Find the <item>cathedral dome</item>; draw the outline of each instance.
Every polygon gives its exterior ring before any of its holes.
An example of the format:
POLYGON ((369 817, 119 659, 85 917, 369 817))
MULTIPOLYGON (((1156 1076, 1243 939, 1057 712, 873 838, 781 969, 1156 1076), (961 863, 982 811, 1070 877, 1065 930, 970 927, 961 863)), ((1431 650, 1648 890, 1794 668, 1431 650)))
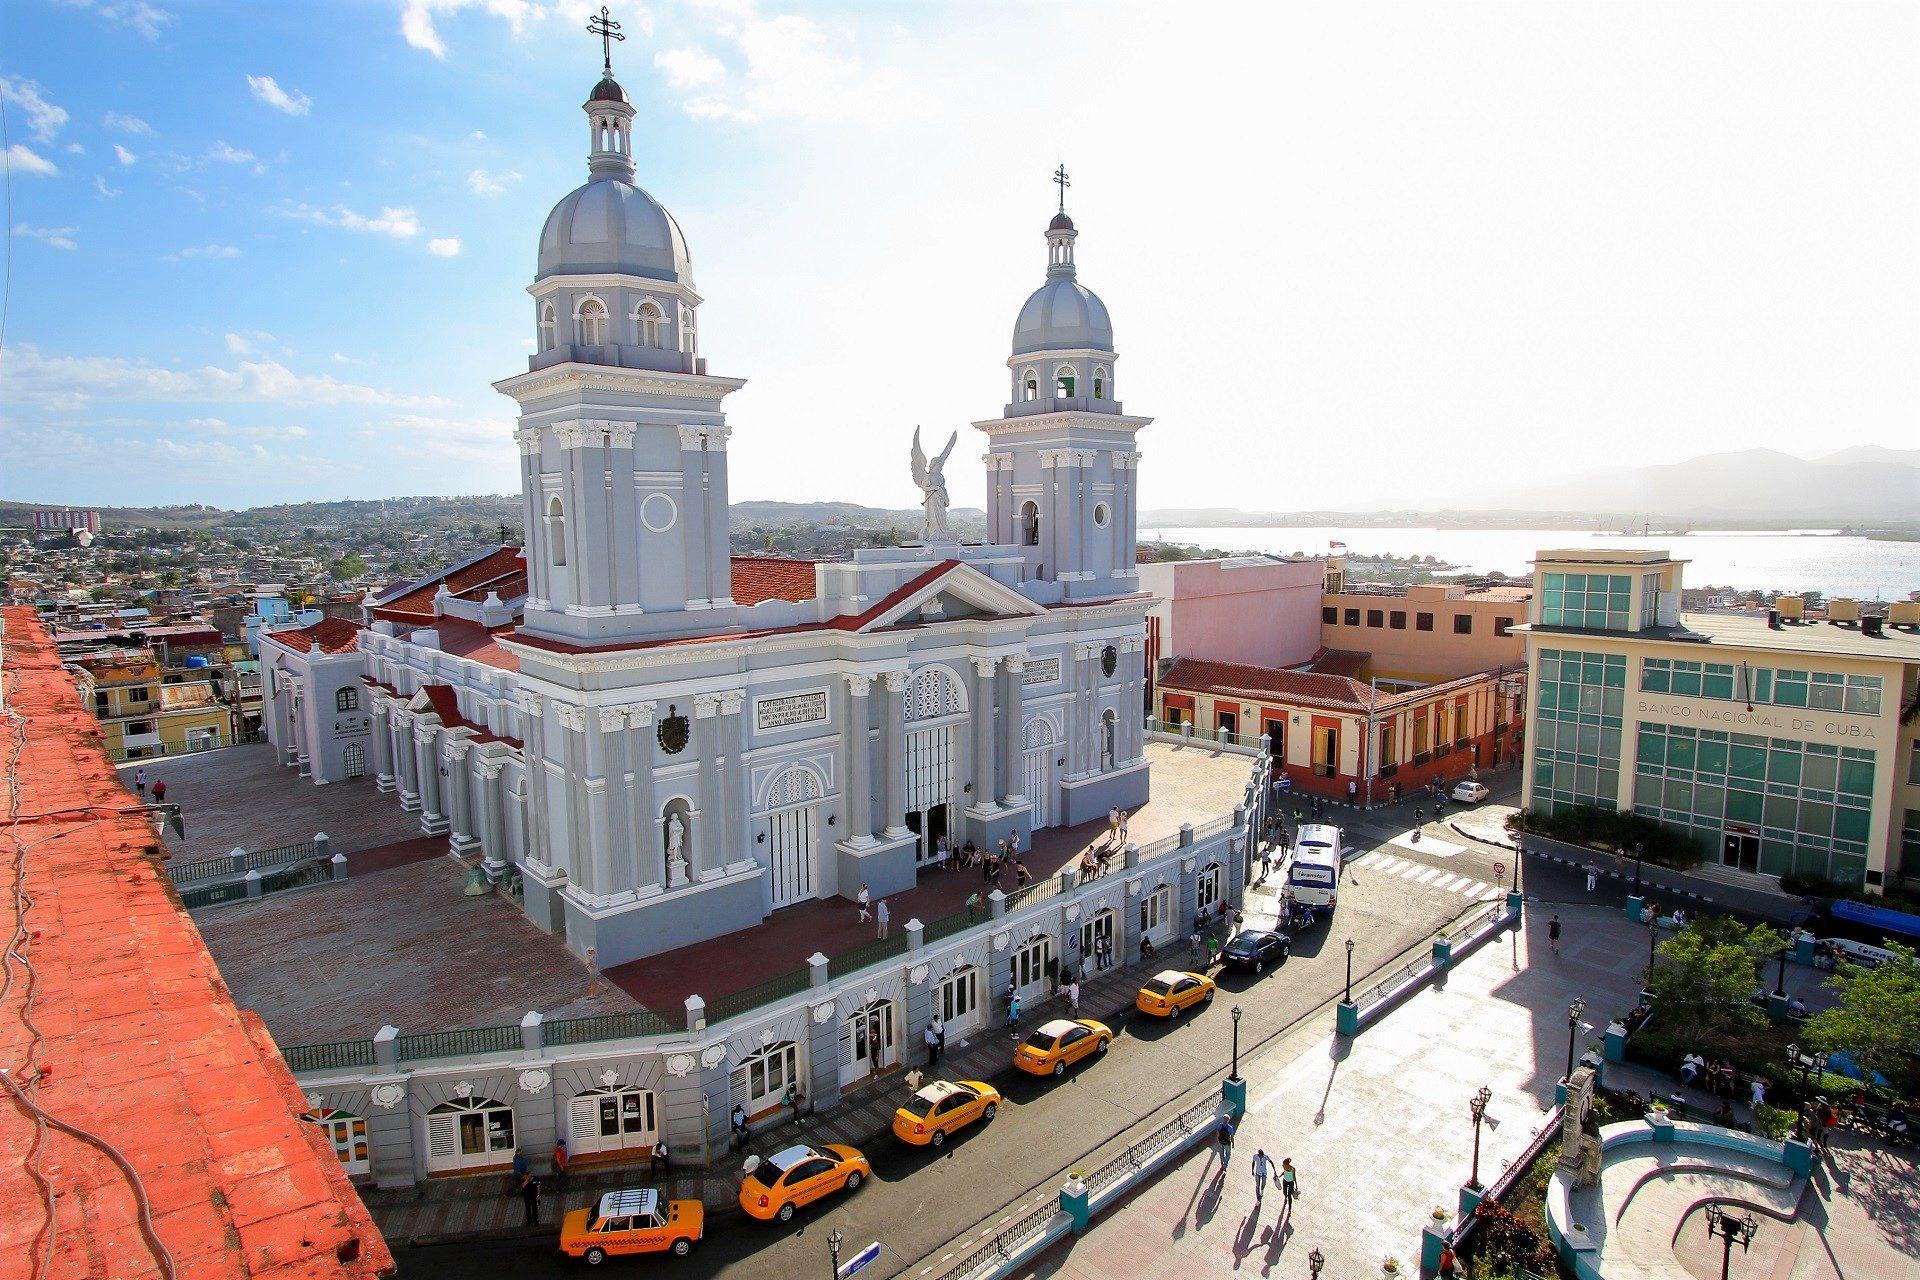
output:
POLYGON ((624 103, 628 101, 623 89, 609 74, 603 77, 596 85, 590 95, 589 102, 617 102, 624 103))
POLYGON ((662 205, 636 184, 613 177, 599 177, 565 196, 552 210, 541 233, 536 280, 558 275, 625 274, 675 282, 692 287, 690 258, 681 228, 662 205))
POLYGON ((1012 353, 1017 356, 1044 350, 1071 349, 1114 350, 1114 337, 1107 309, 1098 296, 1071 277, 1055 275, 1032 294, 1021 309, 1013 336, 1012 353))

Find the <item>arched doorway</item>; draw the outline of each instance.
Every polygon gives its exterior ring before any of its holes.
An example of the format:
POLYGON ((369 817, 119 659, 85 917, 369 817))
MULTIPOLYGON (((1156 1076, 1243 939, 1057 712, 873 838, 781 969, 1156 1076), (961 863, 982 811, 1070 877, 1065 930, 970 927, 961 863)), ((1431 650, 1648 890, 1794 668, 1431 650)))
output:
POLYGON ((341 1163, 344 1172, 351 1176, 370 1173, 370 1150, 365 1119, 349 1112, 329 1107, 317 1107, 303 1114, 303 1119, 320 1127, 341 1163))
POLYGON ((755 1118, 782 1105, 789 1091, 798 1092, 799 1078, 797 1045, 790 1040, 766 1047, 748 1057, 730 1074, 730 1101, 750 1118, 755 1118))
POLYGON ((906 826, 920 837, 916 860, 923 865, 934 860, 939 839, 949 834, 957 797, 957 735, 967 710, 965 697, 955 676, 943 666, 929 666, 915 673, 905 693, 904 712, 908 727, 906 735, 906 826))
POLYGON ((1025 793, 1033 805, 1031 822, 1035 829, 1054 825, 1059 774, 1058 745, 1051 722, 1043 716, 1028 721, 1023 730, 1025 793))
POLYGON ((772 908, 777 909, 817 896, 818 868, 818 833, 817 808, 823 792, 818 778, 811 770, 795 765, 784 770, 769 786, 763 823, 767 847, 772 908))
POLYGON ((345 777, 351 779, 362 777, 365 773, 365 746, 360 743, 350 743, 344 748, 343 758, 345 777))
POLYGON ((649 1152, 659 1137, 656 1097, 653 1091, 645 1089, 599 1088, 578 1093, 570 1100, 568 1133, 570 1153, 575 1156, 627 1151, 649 1152))
POLYGON ((899 1053, 893 1000, 879 999, 859 1009, 843 1023, 841 1035, 842 1055, 840 1082, 843 1089, 898 1063, 899 1053))
POLYGON ((1080 954, 1083 965, 1098 967, 1098 958, 1104 946, 1112 945, 1118 957, 1117 911, 1112 908, 1106 908, 1092 914, 1082 924, 1080 930, 1080 954))
POLYGON ((510 1162, 515 1149, 514 1113, 510 1106, 493 1099, 466 1099, 442 1103, 431 1110, 426 1119, 429 1174, 504 1166, 510 1162))

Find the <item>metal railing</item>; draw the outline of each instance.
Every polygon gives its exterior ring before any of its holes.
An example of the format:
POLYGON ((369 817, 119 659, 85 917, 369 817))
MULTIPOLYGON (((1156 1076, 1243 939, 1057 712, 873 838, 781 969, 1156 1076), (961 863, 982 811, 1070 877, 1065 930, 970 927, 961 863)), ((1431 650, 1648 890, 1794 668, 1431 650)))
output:
MULTIPOLYGON (((740 991, 712 999, 706 1003, 706 1021, 711 1026, 806 990, 810 984, 810 969, 804 967, 777 976, 740 991)), ((901 949, 905 949, 905 938, 898 943, 901 949)))
POLYGON ((977 907, 961 909, 927 923, 924 928, 923 943, 931 943, 959 933, 990 918, 990 908, 984 900, 977 907))
POLYGON ((397 1057, 401 1060, 414 1060, 495 1052, 518 1052, 522 1046, 521 1029, 516 1025, 461 1029, 399 1036, 395 1043, 397 1057))
POLYGON ((294 863, 261 878, 260 887, 262 893, 271 893, 326 882, 332 880, 332 868, 327 858, 312 858, 294 863))
POLYGON ((316 840, 248 852, 237 863, 231 854, 180 864, 169 863, 166 868, 171 879, 177 884, 218 876, 279 867, 303 860, 321 852, 321 846, 316 840))
POLYGON ((1193 834, 1196 840, 1234 827, 1233 815, 1229 814, 1193 826, 1193 834))
POLYGON ((1066 881, 1065 872, 1058 875, 1034 882, 1007 895, 1005 901, 1005 910, 1010 913, 1030 905, 1056 897, 1063 891, 1066 881))
POLYGON ((974 1275, 986 1264, 1003 1265, 1012 1261, 1012 1250, 1026 1240, 1044 1229, 1060 1211, 1057 1205, 1047 1205, 1033 1211, 995 1235, 972 1252, 944 1274, 951 1280, 957 1280, 974 1275))
POLYGON ((650 1010, 639 1010, 631 1012, 544 1022, 542 1026, 542 1040, 545 1045, 570 1045, 605 1040, 666 1034, 684 1029, 685 1017, 684 1010, 674 1011, 675 1016, 650 1010))
POLYGON ((280 1052, 288 1067, 293 1073, 372 1067, 375 1060, 371 1041, 360 1040, 316 1044, 284 1046, 280 1052))
POLYGON ((1422 955, 1415 957, 1369 988, 1360 993, 1355 1005, 1362 1008, 1378 1003, 1394 989, 1431 964, 1430 957, 1422 955))
POLYGON ((908 940, 903 931, 898 934, 873 940, 840 955, 829 958, 828 971, 830 979, 837 979, 906 952, 908 948, 908 940))
MULTIPOLYGON (((1560 1134, 1564 1118, 1564 1106, 1557 1106, 1535 1133, 1524 1150, 1507 1164, 1488 1186, 1481 1199, 1482 1204, 1499 1204, 1545 1149, 1560 1134)), ((1454 1248, 1464 1253, 1467 1244, 1478 1228, 1479 1218, 1473 1214, 1466 1214, 1453 1235, 1454 1248)))
POLYGON ((180 895, 183 906, 190 910, 244 900, 248 897, 246 883, 236 880, 227 883, 181 890, 180 895))
POLYGON ((1218 1112, 1218 1098, 1209 1098, 1183 1112, 1144 1139, 1129 1146, 1123 1153, 1096 1170, 1085 1179, 1091 1192, 1096 1192, 1143 1168, 1145 1164, 1166 1148, 1185 1138, 1193 1136, 1197 1128, 1218 1112))

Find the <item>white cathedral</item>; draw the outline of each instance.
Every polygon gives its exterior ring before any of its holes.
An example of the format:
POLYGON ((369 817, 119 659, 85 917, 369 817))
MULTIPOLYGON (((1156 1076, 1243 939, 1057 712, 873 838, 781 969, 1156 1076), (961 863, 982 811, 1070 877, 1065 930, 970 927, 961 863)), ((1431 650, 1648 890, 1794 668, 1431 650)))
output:
POLYGON ((554 207, 541 233, 532 299, 537 348, 526 370, 494 385, 517 402, 526 547, 501 548, 372 600, 365 629, 334 623, 262 636, 270 737, 289 764, 322 783, 371 771, 460 856, 479 854, 495 878, 515 863, 529 916, 605 967, 754 926, 774 911, 812 898, 911 889, 940 837, 985 843, 1144 804, 1144 618, 1149 604, 1135 572, 1137 432, 1151 421, 1121 411, 1112 328, 1103 302, 1076 279, 1074 225, 1062 210, 1047 227, 1046 280, 1019 309, 1008 363, 1010 398, 1000 415, 972 424, 987 436, 988 540, 979 546, 947 540, 938 467, 914 456, 930 507, 925 540, 817 563, 729 555, 727 395, 744 381, 708 373, 687 244, 673 216, 634 181, 633 108, 609 72, 589 95, 589 180, 554 207))

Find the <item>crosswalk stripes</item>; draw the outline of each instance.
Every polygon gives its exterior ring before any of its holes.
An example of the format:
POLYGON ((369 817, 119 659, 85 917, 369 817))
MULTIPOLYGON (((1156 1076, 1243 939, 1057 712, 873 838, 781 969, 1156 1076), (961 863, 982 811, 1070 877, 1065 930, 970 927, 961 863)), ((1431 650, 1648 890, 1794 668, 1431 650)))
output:
POLYGON ((1463 874, 1446 872, 1442 869, 1372 850, 1354 861, 1354 866, 1404 879, 1418 884, 1478 901, 1490 901, 1502 892, 1496 887, 1463 874))

